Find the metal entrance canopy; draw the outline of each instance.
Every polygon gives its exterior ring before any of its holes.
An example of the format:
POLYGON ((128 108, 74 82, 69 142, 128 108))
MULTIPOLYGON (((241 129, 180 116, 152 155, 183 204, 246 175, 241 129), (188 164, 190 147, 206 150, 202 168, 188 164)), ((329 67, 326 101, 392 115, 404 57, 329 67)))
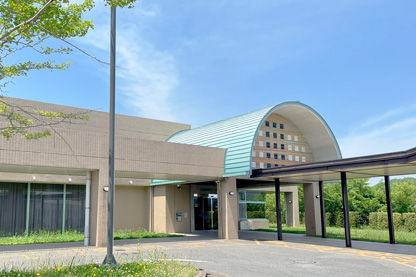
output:
POLYGON ((298 184, 323 181, 335 181, 340 180, 340 172, 346 172, 349 178, 366 178, 384 176, 390 176, 412 174, 416 174, 416 147, 411 149, 404 151, 365 156, 310 163, 295 165, 283 166, 267 169, 258 169, 254 170, 250 178, 274 179, 279 178, 282 183, 294 183, 298 184))
MULTIPOLYGON (((284 183, 304 184, 319 182, 319 193, 321 216, 322 237, 326 238, 325 213, 323 187, 324 181, 336 181, 341 180, 342 198, 346 247, 351 247, 351 235, 350 231, 347 178, 366 178, 384 176, 387 210, 390 243, 395 244, 394 233, 393 218, 391 202, 390 181, 390 176, 412 174, 416 174, 416 147, 405 151, 388 153, 350 158, 327 161, 315 162, 304 164, 285 166, 267 169, 261 169, 253 170, 251 178, 257 179, 274 179, 275 191, 276 195, 280 194, 280 186, 284 183)), ((276 197, 276 213, 278 226, 277 233, 278 240, 282 240, 282 231, 281 216, 280 197, 276 197)))

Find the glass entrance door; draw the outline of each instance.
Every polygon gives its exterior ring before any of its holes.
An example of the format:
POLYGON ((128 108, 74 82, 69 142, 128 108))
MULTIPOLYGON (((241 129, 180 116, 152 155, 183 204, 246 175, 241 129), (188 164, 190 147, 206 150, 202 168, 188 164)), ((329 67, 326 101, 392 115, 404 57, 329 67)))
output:
POLYGON ((195 226, 195 230, 211 230, 218 229, 218 207, 217 194, 194 194, 194 204, 195 226))

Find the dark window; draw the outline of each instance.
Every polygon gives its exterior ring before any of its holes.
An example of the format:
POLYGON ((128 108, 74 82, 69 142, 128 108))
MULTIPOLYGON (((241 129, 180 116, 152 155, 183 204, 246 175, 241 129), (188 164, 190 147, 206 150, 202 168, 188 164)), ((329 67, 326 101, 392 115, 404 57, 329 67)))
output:
POLYGON ((280 134, 280 139, 284 140, 284 134, 280 134))
POLYGON ((266 148, 270 148, 270 142, 266 142, 266 148))
POLYGON ((280 124, 280 129, 284 129, 284 124, 280 124))
POLYGON ((277 128, 277 123, 275 122, 273 122, 273 128, 277 128))
POLYGON ((269 163, 267 163, 267 168, 271 168, 271 164, 269 163))
POLYGON ((277 138, 277 133, 273 133, 273 138, 277 138))
POLYGON ((266 133, 266 137, 270 137, 270 132, 267 131, 266 133))
POLYGON ((283 153, 281 156, 281 160, 285 160, 285 155, 283 153))
POLYGON ((247 202, 256 201, 265 201, 266 197, 266 193, 262 192, 247 191, 246 194, 246 200, 247 202))
POLYGON ((275 167, 278 167, 278 164, 274 164, 275 167))
POLYGON ((271 158, 271 154, 270 153, 266 153, 266 157, 269 158, 271 158))
POLYGON ((277 143, 274 143, 273 146, 274 150, 275 149, 279 148, 277 147, 277 143))
POLYGON ((265 126, 269 127, 270 125, 269 121, 265 121, 265 126))
POLYGON ((9 235, 20 234, 24 232, 25 228, 26 212, 27 190, 27 184, 5 183, 0 183, 0 236, 9 235))
POLYGON ((84 230, 85 218, 85 190, 86 192, 85 186, 81 185, 66 185, 66 207, 65 230, 77 230, 81 232, 85 231, 84 230))
POLYGON ((283 144, 281 144, 281 149, 284 150, 285 149, 285 145, 283 144))
MULTIPOLYGON (((62 230, 63 200, 63 190, 64 186, 61 184, 32 184, 30 191, 30 204, 29 231, 47 230, 52 231, 62 230)), ((23 233, 25 229, 26 215, 27 189, 28 184, 0 184, 0 234, 10 234, 23 233)), ((65 230, 73 230, 84 231, 85 202, 85 186, 79 185, 66 185, 66 199, 65 230)))
POLYGON ((278 159, 278 154, 274 154, 274 159, 278 159))

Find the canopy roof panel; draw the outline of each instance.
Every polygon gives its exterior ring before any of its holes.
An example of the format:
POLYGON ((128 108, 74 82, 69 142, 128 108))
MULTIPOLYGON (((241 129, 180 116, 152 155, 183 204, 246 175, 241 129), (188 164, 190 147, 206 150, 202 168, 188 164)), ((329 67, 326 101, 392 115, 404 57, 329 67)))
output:
POLYGON ((336 181, 340 179, 340 172, 347 172, 348 178, 366 178, 384 176, 391 176, 416 174, 416 147, 405 151, 397 152, 358 157, 328 161, 316 162, 305 164, 285 166, 279 168, 254 170, 251 178, 270 179, 279 178, 282 182, 298 184, 322 181, 336 181))
POLYGON ((341 158, 341 154, 336 140, 328 125, 318 113, 310 107, 300 102, 285 102, 280 104, 263 108, 252 112, 192 129, 179 132, 170 137, 167 141, 176 143, 189 144, 222 148, 226 149, 226 153, 224 163, 224 173, 223 177, 251 175, 252 171, 251 167, 252 151, 259 128, 271 113, 276 113, 286 118, 296 125, 305 137, 310 145, 315 160, 320 161, 341 158))

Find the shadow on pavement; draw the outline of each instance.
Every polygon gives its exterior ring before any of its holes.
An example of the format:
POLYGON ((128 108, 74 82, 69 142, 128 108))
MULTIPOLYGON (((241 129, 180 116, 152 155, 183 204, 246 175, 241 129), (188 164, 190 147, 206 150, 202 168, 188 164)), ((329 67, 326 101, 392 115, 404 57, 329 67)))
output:
MULTIPOLYGON (((402 254, 416 255, 416 245, 394 244, 393 245, 386 243, 360 241, 352 240, 352 249, 374 251, 402 254)), ((307 236, 303 234, 299 234, 283 233, 283 241, 285 242, 307 244, 311 245, 328 246, 334 247, 345 248, 345 241, 340 239, 313 237, 307 236)), ((239 231, 239 238, 242 240, 251 240, 266 241, 277 240, 277 233, 272 232, 250 231, 239 231)))

